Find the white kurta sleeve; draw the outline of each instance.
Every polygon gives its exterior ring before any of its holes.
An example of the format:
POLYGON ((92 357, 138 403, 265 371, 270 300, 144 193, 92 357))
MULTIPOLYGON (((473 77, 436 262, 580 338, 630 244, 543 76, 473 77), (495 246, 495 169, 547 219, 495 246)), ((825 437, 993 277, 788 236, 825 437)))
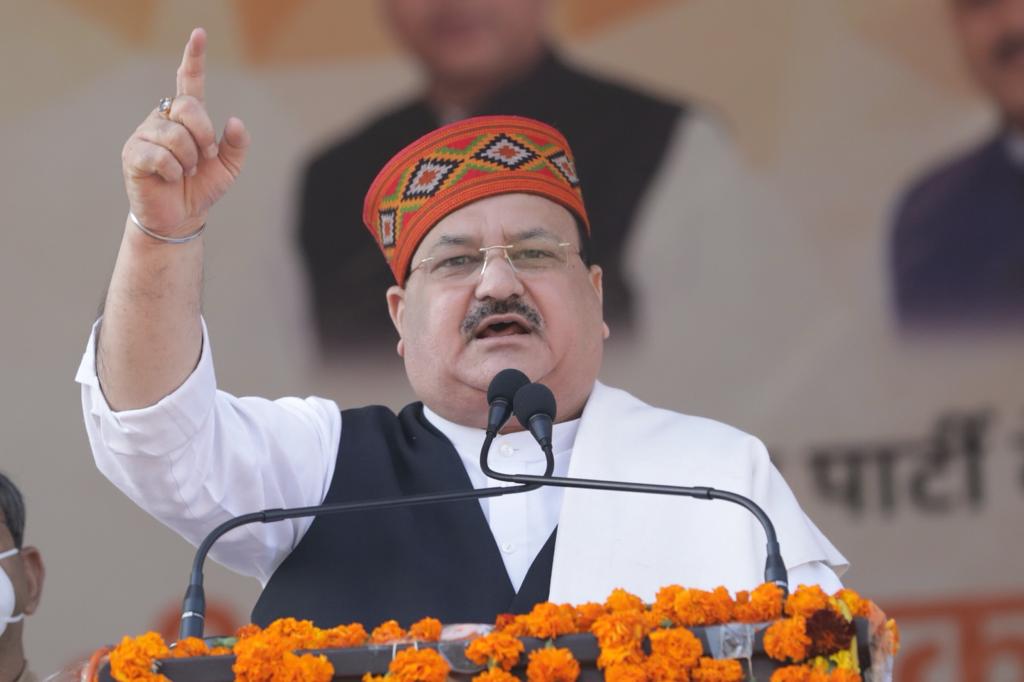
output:
MULTIPOLYGON (((93 455, 100 471, 134 502, 196 546, 211 529, 233 516, 275 507, 286 508, 319 504, 326 494, 333 476, 340 438, 341 415, 335 402, 317 397, 270 400, 254 397, 236 397, 217 389, 207 328, 203 321, 203 347, 199 363, 183 385, 151 407, 119 412, 110 409, 96 375, 95 348, 100 322, 95 323, 75 380, 81 385, 84 418, 93 455)), ((280 562, 295 547, 313 521, 307 518, 267 524, 251 524, 231 531, 215 544, 210 557, 236 571, 266 581, 280 562)))

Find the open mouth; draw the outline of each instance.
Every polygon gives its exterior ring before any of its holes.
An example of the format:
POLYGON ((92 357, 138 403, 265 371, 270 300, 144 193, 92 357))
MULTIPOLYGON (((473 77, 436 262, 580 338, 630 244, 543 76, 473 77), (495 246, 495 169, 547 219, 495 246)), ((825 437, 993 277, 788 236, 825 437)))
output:
POLYGON ((484 321, 478 328, 474 336, 475 339, 506 337, 531 334, 533 330, 524 320, 514 317, 496 317, 484 321))

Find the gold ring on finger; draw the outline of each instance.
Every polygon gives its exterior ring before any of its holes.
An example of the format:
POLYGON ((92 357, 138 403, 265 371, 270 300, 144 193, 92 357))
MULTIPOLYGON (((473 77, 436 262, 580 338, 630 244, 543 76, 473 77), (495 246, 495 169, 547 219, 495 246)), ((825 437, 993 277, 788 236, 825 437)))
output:
POLYGON ((168 119, 170 118, 170 112, 174 98, 172 97, 164 97, 159 100, 157 110, 159 114, 168 119))

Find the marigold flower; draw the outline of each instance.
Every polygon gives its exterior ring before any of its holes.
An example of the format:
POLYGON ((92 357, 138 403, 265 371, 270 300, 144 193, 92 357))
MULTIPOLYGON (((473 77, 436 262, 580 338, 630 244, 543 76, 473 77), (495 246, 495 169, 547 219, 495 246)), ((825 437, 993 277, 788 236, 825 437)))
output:
POLYGON ((639 647, 648 631, 648 625, 642 613, 637 611, 620 611, 602 616, 593 623, 590 630, 596 637, 601 648, 628 647, 639 647))
POLYGON ((450 668, 446 660, 434 649, 427 648, 421 649, 407 648, 398 652, 390 663, 388 676, 391 682, 445 682, 450 668))
POLYGON ((808 650, 809 656, 826 656, 848 648, 856 632, 853 623, 831 610, 825 609, 814 613, 806 619, 806 633, 812 642, 808 650))
POLYGON ((831 682, 862 682, 862 677, 858 672, 841 668, 833 669, 828 679, 831 682))
POLYGON ((802 665, 792 666, 780 667, 773 671, 769 682, 811 682, 811 676, 813 671, 807 667, 802 665))
POLYGON ((161 636, 155 632, 149 632, 134 638, 125 636, 117 646, 111 652, 109 657, 111 676, 119 682, 170 682, 164 675, 153 672, 152 667, 154 659, 165 658, 169 656, 170 651, 161 636))
POLYGON ((232 650, 230 647, 222 646, 217 647, 210 648, 209 655, 214 656, 228 655, 232 654, 232 650))
POLYGON ((240 627, 236 632, 235 637, 239 640, 244 639, 259 633, 262 629, 257 625, 251 623, 240 627))
POLYGON ((682 667, 676 662, 661 654, 653 653, 642 662, 650 682, 690 682, 689 669, 682 667))
POLYGON ((685 590, 681 586, 673 584, 662 587, 657 591, 654 604, 651 607, 651 611, 659 615, 664 620, 668 620, 677 625, 675 611, 675 602, 677 595, 685 590))
POLYGON ((683 589, 676 594, 674 601, 674 619, 677 624, 686 626, 715 625, 732 621, 733 603, 727 590, 723 587, 718 587, 712 592, 696 589, 683 589))
POLYGON ((298 656, 290 652, 285 652, 272 676, 273 682, 330 682, 334 676, 334 668, 324 655, 317 656, 310 654, 305 654, 298 656))
POLYGON ((600 669, 606 669, 617 666, 629 664, 630 665, 638 665, 642 663, 645 657, 641 645, 633 645, 609 647, 601 647, 599 655, 595 665, 600 669))
POLYGON ((853 616, 858 617, 868 617, 870 612, 870 602, 862 597, 854 590, 848 588, 844 588, 835 593, 835 598, 845 604, 853 616))
POLYGON ((829 607, 829 598, 818 585, 801 585, 786 599, 785 614, 791 616, 797 615, 808 617, 815 612, 829 607))
POLYGON ((575 607, 575 621, 577 632, 588 632, 595 621, 600 617, 606 614, 605 607, 601 604, 594 602, 588 602, 575 607))
POLYGON ((647 673, 642 664, 635 664, 625 663, 608 667, 604 671, 604 678, 605 682, 648 682, 647 673))
POLYGON ((742 682, 745 678, 745 672, 739 661, 729 659, 723 660, 718 660, 705 657, 700 659, 697 667, 690 671, 690 677, 693 682, 742 682))
POLYGON ((494 668, 485 671, 472 678, 472 682, 520 682, 519 678, 512 674, 500 668, 494 668))
POLYGON ((542 639, 553 639, 561 635, 574 633, 576 629, 573 614, 560 606, 549 602, 543 602, 535 605, 531 612, 523 618, 527 635, 542 639))
POLYGON ((894 619, 888 619, 885 623, 884 628, 889 637, 892 655, 896 655, 900 648, 900 631, 894 619))
POLYGON ((652 654, 662 656, 679 667, 690 668, 696 665, 703 653, 702 643, 692 632, 685 628, 674 628, 651 632, 649 636, 652 654))
POLYGON ((580 666, 569 650, 564 648, 547 647, 530 652, 526 674, 528 682, 575 682, 580 673, 580 666))
POLYGON ((411 638, 415 640, 429 642, 435 642, 439 640, 442 632, 442 625, 440 621, 434 618, 426 617, 415 623, 411 626, 408 633, 411 638))
POLYGON ((501 613, 496 616, 494 626, 494 630, 502 630, 515 621, 517 617, 517 614, 507 613, 501 613))
POLYGON ((342 648, 361 646, 367 642, 368 636, 363 625, 359 623, 353 623, 346 625, 342 624, 324 631, 323 634, 321 647, 342 648))
POLYGON ((388 682, 387 675, 373 675, 370 673, 365 673, 362 677, 362 682, 388 682))
POLYGON ((797 662, 804 660, 807 656, 811 641, 806 631, 806 619, 801 616, 795 616, 788 619, 777 621, 768 627, 764 636, 764 648, 767 655, 776 660, 784 661, 788 659, 797 662))
POLYGON ((524 650, 524 645, 517 637, 501 631, 494 631, 486 635, 473 640, 465 649, 465 656, 471 661, 480 665, 487 664, 490 668, 497 667, 507 671, 512 669, 518 662, 524 650))
POLYGON ((174 648, 170 650, 169 656, 172 658, 185 658, 201 656, 205 656, 210 654, 209 648, 202 639, 195 637, 189 637, 177 642, 174 648))
POLYGON ((735 620, 745 623, 751 623, 773 621, 782 616, 783 596, 781 588, 773 583, 764 583, 756 588, 752 593, 741 592, 737 594, 734 612, 735 620))
POLYGON ((609 595, 606 600, 604 606, 606 610, 613 613, 621 611, 642 610, 646 609, 644 602, 637 596, 621 588, 615 588, 609 595))
POLYGON ((371 634, 371 641, 376 644, 382 644, 391 643, 403 639, 406 635, 406 631, 400 626, 396 620, 388 620, 374 628, 371 634))

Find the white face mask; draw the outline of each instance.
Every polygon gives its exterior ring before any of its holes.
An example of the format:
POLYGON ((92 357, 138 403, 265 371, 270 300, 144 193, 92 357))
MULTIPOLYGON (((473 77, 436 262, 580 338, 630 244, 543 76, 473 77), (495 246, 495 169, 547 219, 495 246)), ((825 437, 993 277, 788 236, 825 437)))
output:
MULTIPOLYGON (((13 584, 10 578, 2 567, 0 567, 0 636, 5 631, 8 624, 20 621, 24 618, 24 613, 17 616, 13 615, 15 607, 15 596, 13 584)), ((6 558, 14 555, 18 553, 20 549, 15 548, 4 552, 0 552, 0 559, 6 558)))

